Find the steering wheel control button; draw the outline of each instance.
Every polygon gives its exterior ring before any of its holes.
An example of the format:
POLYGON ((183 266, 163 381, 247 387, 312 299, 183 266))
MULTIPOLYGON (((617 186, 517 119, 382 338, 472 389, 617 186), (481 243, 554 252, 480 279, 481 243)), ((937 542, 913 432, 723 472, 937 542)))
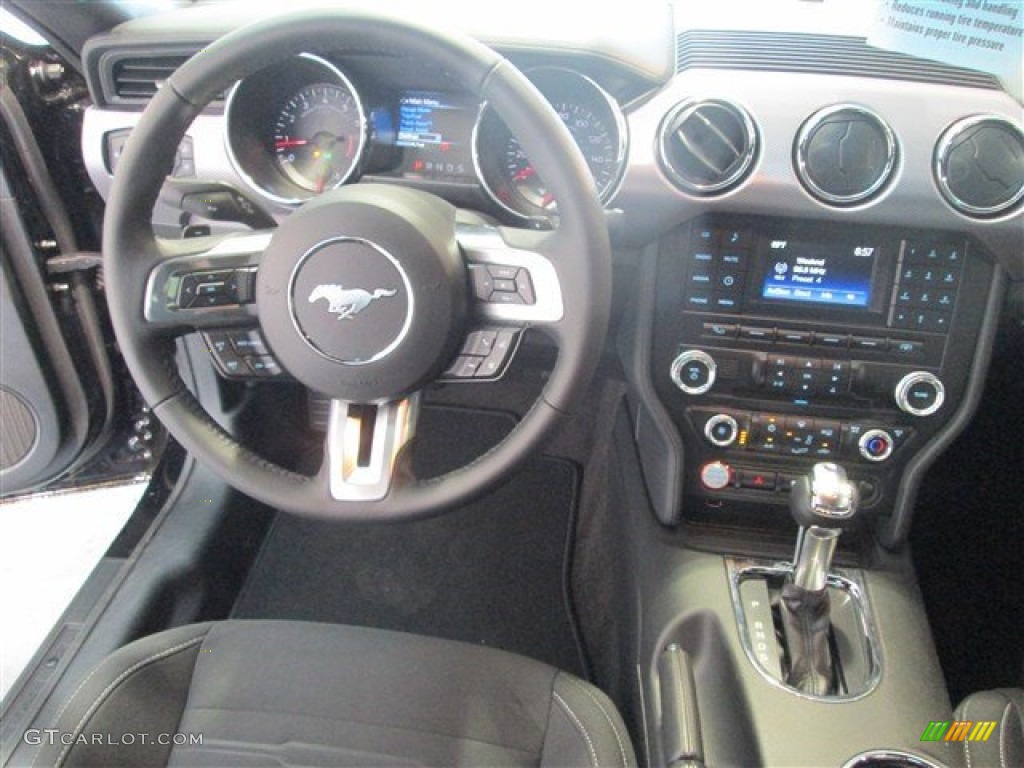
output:
POLYGON ((176 300, 179 309, 190 309, 229 306, 250 303, 253 299, 253 287, 255 279, 255 270, 240 269, 238 270, 198 271, 181 275, 176 300))
POLYGON ((489 301, 494 290, 495 290, 494 279, 486 266, 482 265, 470 265, 469 270, 472 281, 473 293, 474 297, 481 301, 489 301))
POLYGON ((237 353, 242 356, 264 356, 269 354, 266 344, 262 337, 258 331, 230 331, 227 334, 231 344, 237 353))
POLYGON ((713 445, 719 447, 728 447, 734 444, 739 434, 739 427, 737 421, 733 416, 726 414, 715 414, 705 423, 704 434, 707 440, 713 445))
POLYGON ((515 266, 474 264, 469 267, 474 297, 479 301, 509 305, 535 305, 536 299, 533 284, 528 270, 515 266))
POLYGON ((700 471, 700 478, 703 485, 706 489, 715 491, 724 489, 730 486, 733 482, 734 476, 734 472, 730 465, 719 461, 715 461, 705 464, 700 471))
POLYGON ((881 429, 872 429, 863 433, 858 442, 858 448, 862 457, 871 462, 882 462, 889 458, 894 448, 894 440, 889 433, 881 429))
POLYGON ((897 406, 906 413, 920 417, 928 416, 939 410, 943 404, 945 397, 944 384, 933 374, 926 371, 918 371, 906 375, 896 386, 894 395, 897 406))
POLYGON ((283 372, 280 366, 274 358, 269 356, 248 357, 247 361, 249 368, 254 375, 258 377, 273 377, 282 375, 283 372))
POLYGON ((488 328, 471 332, 467 337, 459 355, 450 367, 445 371, 440 380, 450 382, 471 380, 478 381, 492 381, 501 378, 507 369, 518 343, 519 332, 513 329, 501 328, 488 328))
POLYGON ((681 353, 673 362, 670 369, 671 379, 680 390, 689 395, 701 395, 709 391, 715 382, 717 366, 713 358, 702 350, 688 350, 681 353))

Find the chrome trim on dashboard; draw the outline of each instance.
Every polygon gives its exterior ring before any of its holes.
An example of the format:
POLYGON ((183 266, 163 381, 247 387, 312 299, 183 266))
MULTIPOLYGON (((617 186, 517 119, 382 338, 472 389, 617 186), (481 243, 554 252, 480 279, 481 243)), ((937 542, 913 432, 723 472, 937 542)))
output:
POLYGON ((656 138, 660 167, 682 191, 704 196, 711 196, 725 192, 742 181, 752 169, 760 142, 760 133, 756 122, 749 111, 740 104, 730 100, 718 98, 694 98, 679 103, 664 116, 657 131, 656 138), (743 126, 746 137, 746 150, 740 154, 740 164, 729 176, 713 184, 699 184, 681 176, 672 164, 667 154, 666 144, 669 138, 667 127, 682 113, 688 110, 694 112, 704 104, 713 104, 734 110, 743 126))
POLYGON ((890 125, 879 115, 871 109, 853 103, 841 103, 819 110, 808 117, 801 127, 796 139, 794 149, 794 158, 797 174, 800 180, 814 196, 827 203, 845 206, 867 201, 884 188, 892 176, 899 158, 899 145, 895 134, 890 125), (822 189, 811 177, 807 168, 807 147, 812 132, 824 119, 843 111, 855 112, 870 119, 881 128, 887 144, 887 158, 879 178, 867 189, 859 193, 848 195, 838 195, 822 189))
MULTIPOLYGON (((625 175, 629 144, 628 124, 621 106, 611 95, 594 80, 568 67, 545 66, 531 68, 523 71, 527 78, 538 72, 553 72, 566 74, 584 83, 593 89, 606 104, 613 119, 618 140, 616 150, 616 171, 612 182, 603 190, 599 190, 598 198, 605 207, 615 198, 621 188, 625 175)), ((479 134, 482 121, 489 110, 493 110, 485 100, 480 106, 471 133, 471 155, 476 178, 488 198, 499 207, 519 220, 527 222, 548 222, 548 217, 538 215, 533 217, 515 209, 501 199, 487 181, 480 162, 479 134)))
POLYGON ((827 586, 844 592, 850 596, 856 605, 860 625, 867 642, 870 673, 863 690, 853 694, 842 694, 823 696, 805 693, 787 685, 767 672, 758 660, 750 644, 739 588, 742 582, 751 578, 785 578, 792 573, 792 565, 788 563, 767 564, 727 557, 725 561, 733 607, 743 649, 748 660, 764 680, 774 687, 804 700, 825 703, 840 703, 856 701, 866 698, 878 687, 884 672, 877 627, 862 579, 859 573, 836 570, 827 576, 827 586))
MULTIPOLYGON (((316 196, 315 192, 306 197, 285 197, 272 192, 257 182, 243 167, 236 155, 230 139, 231 116, 235 105, 235 96, 244 79, 235 83, 231 88, 225 101, 224 114, 222 122, 222 141, 228 160, 236 174, 254 191, 263 197, 276 203, 288 206, 296 206, 316 196)), ((368 139, 369 125, 364 107, 358 91, 343 71, 325 59, 310 53, 301 53, 296 58, 305 58, 321 66, 340 81, 340 85, 348 89, 354 100, 359 119, 360 133, 353 164, 348 171, 331 189, 335 189, 345 184, 354 175, 360 164, 368 139)))
POLYGON ((1016 132, 1024 144, 1024 134, 1020 126, 1001 116, 992 114, 981 114, 959 120, 948 127, 940 137, 935 149, 933 171, 936 183, 944 199, 958 211, 972 216, 993 217, 1011 211, 1024 197, 1024 187, 1023 185, 1011 199, 997 206, 979 207, 966 203, 958 198, 951 189, 945 166, 947 155, 959 134, 984 122, 998 123, 1016 132))

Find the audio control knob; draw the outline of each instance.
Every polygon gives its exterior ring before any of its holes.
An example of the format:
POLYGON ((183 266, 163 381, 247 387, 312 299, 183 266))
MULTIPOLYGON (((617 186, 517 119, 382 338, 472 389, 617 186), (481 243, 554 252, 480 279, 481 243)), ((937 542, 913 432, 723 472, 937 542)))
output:
POLYGON ((679 389, 690 395, 700 395, 709 391, 715 382, 717 366, 713 358, 704 351, 695 349, 685 351, 675 358, 671 366, 670 373, 672 380, 679 389))
POLYGON ((713 416, 705 423, 704 434, 706 438, 712 445, 719 447, 730 447, 738 438, 739 427, 736 419, 728 414, 721 413, 713 416))
POLYGON ((872 429, 865 432, 858 441, 858 446, 861 456, 871 462, 882 462, 889 458, 894 446, 894 439, 887 431, 880 429, 872 429))
POLYGON ((944 401, 945 395, 944 384, 933 374, 926 371, 917 371, 906 375, 900 380, 895 389, 894 395, 897 406, 906 413, 921 417, 930 415, 938 411, 944 401))

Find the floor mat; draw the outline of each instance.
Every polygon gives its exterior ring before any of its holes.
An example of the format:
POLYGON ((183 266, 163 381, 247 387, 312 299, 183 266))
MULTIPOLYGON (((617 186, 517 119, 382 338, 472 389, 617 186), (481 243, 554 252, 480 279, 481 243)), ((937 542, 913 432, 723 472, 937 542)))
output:
MULTIPOLYGON (((544 457, 530 462, 507 484, 482 500, 432 519, 407 523, 374 525, 332 524, 279 515, 232 614, 238 618, 277 618, 373 626, 478 643, 516 652, 581 675, 585 672, 565 587, 579 473, 573 463, 544 457)), ((506 416, 450 408, 426 408, 421 418, 418 469, 423 477, 444 471, 436 457, 459 466, 499 440, 514 423, 506 416)))

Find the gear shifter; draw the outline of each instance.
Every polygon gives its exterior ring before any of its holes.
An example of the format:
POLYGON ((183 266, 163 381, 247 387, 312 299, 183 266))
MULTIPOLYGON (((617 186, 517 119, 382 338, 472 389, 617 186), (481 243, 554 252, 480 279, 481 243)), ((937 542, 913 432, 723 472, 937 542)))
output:
POLYGON ((842 467, 833 463, 819 463, 814 466, 810 475, 802 477, 793 484, 790 497, 791 512, 800 527, 792 573, 783 587, 780 608, 789 659, 788 684, 806 693, 820 695, 835 694, 837 676, 829 645, 830 613, 827 579, 837 541, 842 530, 850 524, 857 511, 858 497, 856 488, 848 479, 842 467))

